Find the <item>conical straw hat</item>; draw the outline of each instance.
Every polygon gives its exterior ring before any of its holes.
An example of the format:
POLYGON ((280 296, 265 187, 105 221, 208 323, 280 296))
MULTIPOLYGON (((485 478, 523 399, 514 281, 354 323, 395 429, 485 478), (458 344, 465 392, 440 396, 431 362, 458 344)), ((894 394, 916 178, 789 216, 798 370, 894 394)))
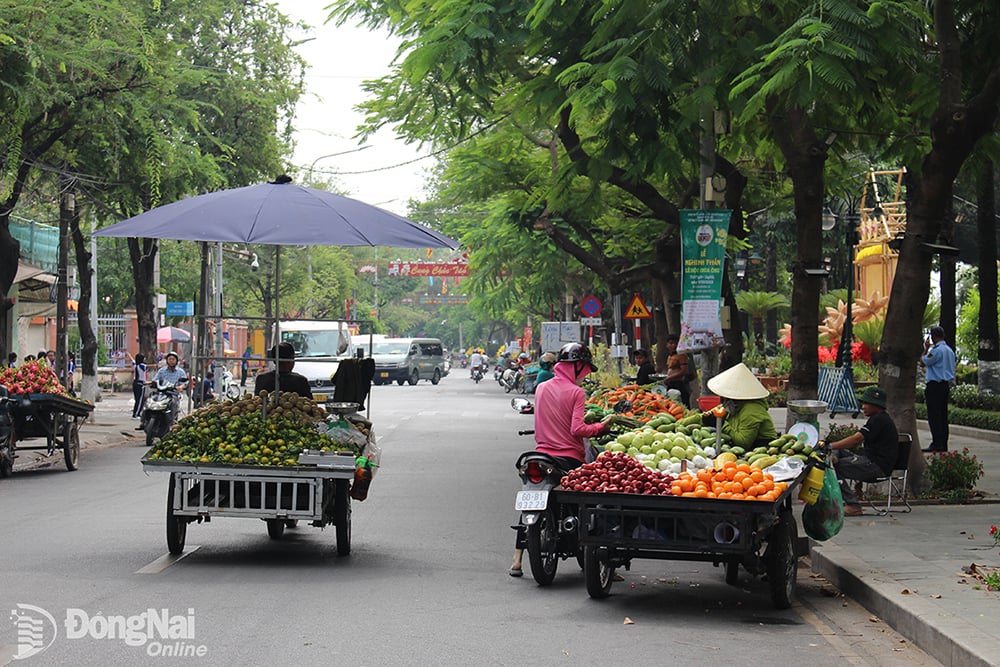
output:
POLYGON ((768 391, 759 381, 745 364, 740 363, 719 374, 708 380, 707 385, 709 390, 722 397, 737 400, 749 400, 765 398, 769 395, 768 391))

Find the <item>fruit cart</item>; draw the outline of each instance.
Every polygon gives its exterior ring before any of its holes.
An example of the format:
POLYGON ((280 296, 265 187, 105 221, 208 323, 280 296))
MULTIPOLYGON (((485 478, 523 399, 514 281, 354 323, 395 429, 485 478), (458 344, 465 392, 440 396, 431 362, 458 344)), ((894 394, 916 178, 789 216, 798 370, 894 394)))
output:
POLYGON ((576 507, 579 542, 582 546, 587 592, 595 599, 609 596, 615 568, 629 565, 632 559, 641 558, 714 562, 725 566, 726 583, 736 584, 740 565, 754 576, 766 573, 774 606, 780 609, 788 608, 794 600, 799 552, 796 520, 792 512, 792 499, 806 473, 802 472, 774 501, 754 501, 557 490, 553 492, 555 502, 576 507))
POLYGON ((356 471, 355 456, 309 450, 299 455, 300 466, 274 467, 260 465, 220 464, 179 461, 151 460, 147 454, 141 461, 144 471, 170 473, 166 509, 166 536, 170 554, 183 553, 188 523, 209 522, 215 517, 239 517, 260 519, 266 521, 269 537, 279 540, 286 527, 294 526, 298 521, 308 521, 316 527, 335 525, 338 556, 350 553, 351 518, 351 483, 356 471))
POLYGON ((3 397, 4 407, 0 432, 0 477, 6 477, 11 474, 17 450, 45 450, 48 457, 54 455, 58 450, 62 450, 67 469, 72 471, 78 468, 80 450, 79 423, 93 411, 93 405, 66 395, 49 393, 31 393, 3 397), (45 438, 45 444, 32 445, 25 442, 37 438, 45 438))

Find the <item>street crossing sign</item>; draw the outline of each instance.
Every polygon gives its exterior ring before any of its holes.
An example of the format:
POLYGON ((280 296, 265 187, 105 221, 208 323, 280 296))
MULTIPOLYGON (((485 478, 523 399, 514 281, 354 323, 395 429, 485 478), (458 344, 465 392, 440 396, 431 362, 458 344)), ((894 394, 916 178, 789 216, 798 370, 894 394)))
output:
POLYGON ((651 314, 649 310, 638 293, 633 296, 633 297, 624 314, 624 319, 651 319, 651 314))

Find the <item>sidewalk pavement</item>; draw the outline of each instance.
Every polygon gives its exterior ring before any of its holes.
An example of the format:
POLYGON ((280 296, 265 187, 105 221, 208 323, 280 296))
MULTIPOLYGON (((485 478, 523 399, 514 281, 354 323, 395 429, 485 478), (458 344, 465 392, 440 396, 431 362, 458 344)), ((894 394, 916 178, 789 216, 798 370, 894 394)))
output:
MULTIPOLYGON (((1000 443, 1000 433, 957 426, 950 427, 949 449, 956 452, 966 448, 984 465, 985 475, 975 486, 985 497, 969 505, 912 504, 912 512, 878 516, 869 507, 863 517, 846 517, 842 532, 825 543, 810 541, 812 567, 846 595, 861 603, 876 617, 943 664, 966 667, 1000 665, 1000 592, 989 592, 981 582, 962 571, 971 564, 1000 566, 1000 547, 995 546, 989 534, 990 525, 1000 525, 1000 443)), ((831 421, 839 424, 864 424, 863 414, 856 419, 841 414, 832 421, 828 412, 820 416, 820 435, 827 434, 831 421)), ((923 448, 931 441, 926 422, 918 422, 918 437, 923 448)), ((785 409, 770 411, 780 431, 785 423, 785 409)))
MULTIPOLYGON (((994 546, 988 528, 1000 522, 1000 434, 952 425, 949 446, 951 450, 969 449, 983 463, 985 475, 976 486, 985 499, 966 505, 913 505, 912 512, 878 516, 869 509, 864 517, 846 517, 844 528, 835 538, 823 543, 811 542, 812 568, 845 594, 861 603, 875 616, 943 664, 959 667, 1000 665, 1000 626, 995 620, 1000 612, 1000 592, 991 592, 961 569, 971 564, 1000 565, 1000 547, 994 546)), ((134 429, 138 422, 131 420, 132 395, 121 392, 107 395, 96 405, 92 421, 81 426, 81 465, 86 465, 87 449, 123 443, 141 445, 142 433, 134 429)), ((833 421, 827 413, 819 416, 821 436, 827 434, 831 422, 862 425, 864 416, 839 415, 833 421)), ((785 425, 785 409, 772 409, 771 414, 780 431, 785 425)), ((917 422, 921 446, 930 441, 926 422, 917 422)), ((53 457, 40 465, 60 465, 61 457, 53 457)), ((20 458, 18 468, 27 464, 20 458)))

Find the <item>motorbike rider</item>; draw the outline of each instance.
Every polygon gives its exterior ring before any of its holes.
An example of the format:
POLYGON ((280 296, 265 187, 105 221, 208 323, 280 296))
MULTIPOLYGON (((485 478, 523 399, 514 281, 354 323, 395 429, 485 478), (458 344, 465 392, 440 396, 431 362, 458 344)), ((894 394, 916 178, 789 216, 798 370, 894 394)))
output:
POLYGON ((156 385, 161 382, 173 384, 176 391, 171 400, 171 423, 175 422, 179 406, 180 392, 184 390, 188 381, 188 377, 184 369, 178 365, 179 357, 174 351, 170 351, 165 356, 166 365, 159 369, 154 376, 151 384, 156 385))
POLYGON ((470 372, 470 378, 474 374, 477 368, 485 367, 485 358, 480 349, 476 348, 470 356, 469 360, 470 372))
MULTIPOLYGON (((582 466, 587 457, 584 438, 597 436, 610 428, 614 414, 599 422, 589 424, 584 421, 585 392, 579 385, 586 376, 597 370, 592 361, 592 354, 586 345, 579 343, 568 343, 560 349, 554 368, 554 377, 537 388, 536 394, 534 420, 536 451, 551 455, 565 471, 582 466)), ((522 526, 517 532, 516 548, 509 574, 514 577, 522 576, 522 557, 525 546, 525 532, 522 526)))
POLYGON ((546 352, 540 357, 539 362, 540 369, 536 377, 535 384, 536 391, 539 384, 553 378, 554 376, 553 368, 557 358, 556 354, 552 352, 546 352))

